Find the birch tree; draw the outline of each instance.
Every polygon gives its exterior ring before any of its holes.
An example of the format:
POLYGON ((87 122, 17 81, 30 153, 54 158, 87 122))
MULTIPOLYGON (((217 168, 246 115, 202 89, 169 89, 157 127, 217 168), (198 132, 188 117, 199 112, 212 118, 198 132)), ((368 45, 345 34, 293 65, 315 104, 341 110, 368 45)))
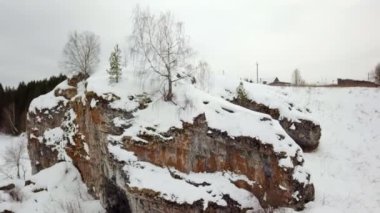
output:
POLYGON ((300 71, 297 69, 295 69, 292 74, 292 84, 296 85, 297 86, 306 84, 304 83, 306 82, 302 79, 300 71))
POLYGON ((191 77, 191 72, 195 69, 187 62, 192 54, 192 50, 189 45, 188 38, 185 34, 183 24, 175 20, 173 16, 170 12, 162 13, 158 16, 151 14, 148 9, 142 11, 139 7, 135 9, 133 21, 133 31, 130 37, 130 41, 132 45, 131 52, 132 57, 136 65, 136 69, 140 74, 150 76, 164 81, 164 84, 162 88, 165 101, 171 101, 173 97, 173 85, 174 83, 183 79, 191 77))

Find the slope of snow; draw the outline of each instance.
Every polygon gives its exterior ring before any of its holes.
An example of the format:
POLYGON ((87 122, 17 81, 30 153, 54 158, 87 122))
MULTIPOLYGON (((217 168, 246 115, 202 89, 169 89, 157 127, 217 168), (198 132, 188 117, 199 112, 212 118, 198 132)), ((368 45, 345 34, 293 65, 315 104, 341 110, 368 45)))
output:
MULTIPOLYGON (((310 172, 316 191, 316 198, 314 202, 308 204, 303 212, 328 213, 355 213, 360 212, 375 213, 380 211, 380 106, 380 89, 376 88, 284 88, 274 87, 274 92, 285 94, 294 100, 297 104, 311 109, 313 117, 319 121, 322 131, 322 136, 318 149, 312 153, 305 153, 305 166, 310 172)), ((288 208, 287 212, 294 212, 288 208)), ((284 212, 284 209, 277 212, 284 212)))

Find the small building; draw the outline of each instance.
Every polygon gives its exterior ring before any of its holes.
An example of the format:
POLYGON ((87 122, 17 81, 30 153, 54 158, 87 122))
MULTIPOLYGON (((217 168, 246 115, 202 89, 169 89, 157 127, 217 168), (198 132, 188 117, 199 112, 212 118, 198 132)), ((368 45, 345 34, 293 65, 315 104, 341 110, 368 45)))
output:
POLYGON ((267 77, 265 78, 260 78, 260 83, 265 84, 269 84, 275 80, 275 77, 267 77))
POLYGON ((267 85, 276 86, 289 86, 292 84, 288 82, 283 82, 278 79, 278 77, 276 77, 273 82, 272 82, 267 85))
POLYGON ((338 77, 337 82, 337 86, 340 87, 379 87, 380 85, 377 84, 373 82, 367 81, 358 80, 348 79, 339 79, 338 77))

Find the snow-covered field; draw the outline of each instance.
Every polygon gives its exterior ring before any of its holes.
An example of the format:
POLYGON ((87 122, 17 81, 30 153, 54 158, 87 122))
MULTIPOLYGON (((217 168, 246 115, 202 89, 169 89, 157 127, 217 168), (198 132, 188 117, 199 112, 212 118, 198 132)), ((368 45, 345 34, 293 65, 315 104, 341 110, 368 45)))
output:
POLYGON ((362 212, 371 213, 380 212, 380 89, 368 88, 284 88, 277 87, 277 92, 286 94, 299 105, 308 107, 312 112, 313 117, 320 123, 322 130, 322 135, 319 147, 314 153, 305 153, 305 167, 310 170, 316 191, 316 197, 315 202, 308 204, 304 212, 343 213, 353 213, 362 212))

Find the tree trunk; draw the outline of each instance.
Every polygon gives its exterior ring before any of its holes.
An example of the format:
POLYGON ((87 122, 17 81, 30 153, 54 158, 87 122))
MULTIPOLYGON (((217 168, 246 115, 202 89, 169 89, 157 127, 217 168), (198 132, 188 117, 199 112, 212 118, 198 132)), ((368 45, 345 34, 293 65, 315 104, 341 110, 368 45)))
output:
POLYGON ((168 79, 168 91, 166 95, 165 96, 165 101, 172 101, 173 94, 172 91, 172 81, 170 77, 168 79))
POLYGON ((173 83, 172 79, 171 70, 169 66, 167 65, 166 64, 167 73, 168 73, 167 77, 168 81, 168 91, 165 95, 165 96, 164 100, 167 101, 172 101, 173 94, 172 91, 172 83, 173 83))
POLYGON ((20 179, 20 165, 21 164, 17 163, 17 178, 20 179))

